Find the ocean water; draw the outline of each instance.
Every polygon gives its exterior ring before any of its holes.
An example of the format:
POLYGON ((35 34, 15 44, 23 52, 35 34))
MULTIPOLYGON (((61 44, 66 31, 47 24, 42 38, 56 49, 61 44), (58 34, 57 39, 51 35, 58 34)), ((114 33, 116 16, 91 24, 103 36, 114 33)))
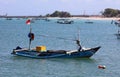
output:
POLYGON ((95 23, 91 24, 89 24, 83 23, 88 20, 78 19, 74 19, 74 24, 58 24, 56 23, 57 19, 51 19, 49 23, 43 20, 37 20, 33 23, 31 23, 32 29, 32 31, 35 35, 35 39, 36 40, 32 41, 32 46, 30 47, 35 47, 40 45, 44 45, 49 49, 63 49, 67 50, 76 49, 77 47, 74 41, 69 40, 65 40, 54 38, 51 37, 59 37, 66 38, 77 39, 78 32, 80 29, 80 37, 81 43, 83 47, 92 47, 101 46, 101 49, 95 54, 90 58, 80 58, 62 59, 58 58, 48 59, 35 59, 11 55, 12 50, 17 46, 26 47, 28 47, 28 43, 29 39, 28 38, 29 28, 30 26, 25 24, 26 19, 22 19, 18 20, 17 19, 7 20, 1 17, 0 22, 0 77, 120 77, 120 60, 120 40, 116 38, 115 33, 117 33, 118 27, 114 26, 116 25, 111 24, 111 20, 91 20, 95 23), (98 69, 98 65, 105 65, 107 69, 98 69), (43 37, 40 35, 46 35, 50 37, 43 37))

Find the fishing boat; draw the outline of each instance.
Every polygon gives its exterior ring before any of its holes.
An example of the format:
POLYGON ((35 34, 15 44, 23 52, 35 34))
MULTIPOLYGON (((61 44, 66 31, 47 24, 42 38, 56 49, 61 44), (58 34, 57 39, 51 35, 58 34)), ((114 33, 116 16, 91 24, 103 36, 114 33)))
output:
POLYGON ((86 21, 85 23, 89 24, 93 24, 93 22, 91 21, 86 21))
POLYGON ((115 25, 119 27, 120 27, 120 18, 119 20, 118 20, 113 21, 112 19, 111 24, 114 22, 115 25))
MULTIPOLYGON (((79 48, 75 50, 48 50, 47 51, 46 46, 36 46, 35 48, 31 48, 31 43, 33 39, 34 41, 34 34, 32 33, 32 29, 30 26, 30 33, 28 34, 29 40, 29 48, 22 48, 18 46, 14 49, 13 50, 11 54, 19 56, 27 57, 40 59, 53 58, 88 58, 94 55, 101 47, 100 46, 92 48, 83 48, 80 43, 79 39, 75 40, 72 41, 75 41, 79 48)), ((26 23, 29 24, 30 24, 30 20, 27 20, 26 23)), ((62 37, 61 39, 63 39, 62 37)))
POLYGON ((88 20, 86 21, 84 22, 88 24, 93 24, 93 21, 88 20))
POLYGON ((117 34, 115 34, 117 37, 117 39, 120 39, 120 31, 119 29, 117 34))
MULTIPOLYGON (((119 27, 120 27, 120 19, 115 21, 112 20, 111 23, 112 25, 114 21, 114 24, 118 26, 119 27)), ((118 29, 117 33, 115 34, 117 37, 117 39, 120 39, 120 30, 118 29)))
POLYGON ((73 24, 73 20, 67 19, 59 19, 58 18, 57 23, 62 24, 73 24))

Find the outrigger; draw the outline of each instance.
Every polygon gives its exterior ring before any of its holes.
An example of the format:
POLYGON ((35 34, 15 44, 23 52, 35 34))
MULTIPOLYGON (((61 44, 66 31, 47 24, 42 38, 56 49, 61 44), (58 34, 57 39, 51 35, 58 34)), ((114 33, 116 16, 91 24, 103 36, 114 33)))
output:
MULTIPOLYGON (((25 57, 36 58, 40 59, 49 58, 88 58, 94 55, 101 47, 100 46, 92 48, 83 48, 80 43, 80 42, 79 38, 78 40, 72 40, 77 42, 75 43, 80 47, 76 50, 46 50, 46 46, 36 46, 36 48, 31 48, 31 41, 34 40, 34 34, 32 33, 32 29, 30 26, 30 33, 28 34, 29 40, 29 48, 22 48, 18 46, 17 46, 15 50, 14 48, 11 54, 25 57)), ((26 23, 29 24, 30 24, 30 20, 27 20, 26 23)))

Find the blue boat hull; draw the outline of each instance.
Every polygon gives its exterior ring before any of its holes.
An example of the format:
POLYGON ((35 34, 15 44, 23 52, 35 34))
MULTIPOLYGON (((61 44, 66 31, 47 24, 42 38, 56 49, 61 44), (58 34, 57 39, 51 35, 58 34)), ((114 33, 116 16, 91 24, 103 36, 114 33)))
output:
POLYGON ((79 51, 75 50, 77 51, 72 51, 58 50, 57 51, 53 50, 48 50, 45 52, 38 52, 34 50, 30 50, 29 52, 29 50, 25 50, 19 49, 20 50, 16 49, 18 50, 13 50, 12 54, 15 55, 27 57, 34 58, 42 59, 47 58, 88 58, 94 55, 100 48, 101 47, 95 47, 97 48, 92 48, 84 50, 79 51))

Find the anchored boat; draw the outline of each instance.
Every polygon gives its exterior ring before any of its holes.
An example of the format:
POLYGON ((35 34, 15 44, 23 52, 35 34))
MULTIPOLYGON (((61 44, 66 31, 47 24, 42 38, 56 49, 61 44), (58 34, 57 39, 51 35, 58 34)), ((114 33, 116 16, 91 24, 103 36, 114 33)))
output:
POLYGON ((57 23, 62 24, 73 24, 75 22, 73 20, 67 19, 59 19, 58 18, 57 23))
MULTIPOLYGON (((31 41, 34 40, 34 33, 32 33, 32 29, 30 26, 30 33, 28 34, 29 40, 29 48, 22 48, 18 46, 14 49, 13 50, 11 54, 21 56, 33 58, 43 59, 44 58, 88 58, 94 55, 101 47, 100 46, 92 48, 83 48, 80 43, 79 39, 77 40, 72 40, 76 42, 76 44, 80 47, 76 50, 48 50, 47 51, 46 46, 36 46, 36 48, 32 48, 30 47, 31 45, 31 41)), ((29 24, 30 24, 30 20, 27 20, 26 23, 29 24)))
POLYGON ((117 37, 117 39, 120 39, 120 31, 119 29, 117 34, 115 34, 117 37))

